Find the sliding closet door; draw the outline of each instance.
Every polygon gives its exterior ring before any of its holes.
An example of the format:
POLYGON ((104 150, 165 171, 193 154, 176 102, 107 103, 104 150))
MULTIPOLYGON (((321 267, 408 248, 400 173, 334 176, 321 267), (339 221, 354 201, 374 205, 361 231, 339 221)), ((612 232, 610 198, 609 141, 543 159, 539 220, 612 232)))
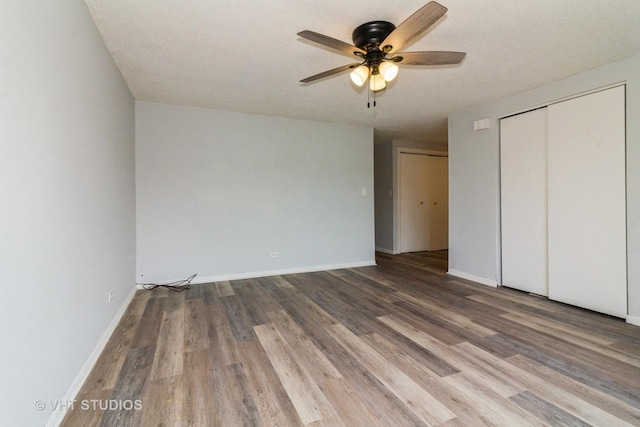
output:
POLYGON ((500 120, 500 137, 501 213, 502 257, 502 285, 541 295, 548 295, 547 280, 547 133, 546 108, 543 108, 500 120))
POLYGON ((627 315, 626 288, 625 140, 625 109, 624 88, 622 86, 548 106, 548 202, 549 298, 620 317, 627 315))

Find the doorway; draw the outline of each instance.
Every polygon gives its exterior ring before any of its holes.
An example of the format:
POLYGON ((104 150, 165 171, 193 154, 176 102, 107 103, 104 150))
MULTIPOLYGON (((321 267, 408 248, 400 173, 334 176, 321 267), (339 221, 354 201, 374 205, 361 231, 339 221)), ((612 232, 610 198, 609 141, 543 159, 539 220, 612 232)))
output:
POLYGON ((398 247, 400 253, 441 250, 448 249, 448 158, 446 153, 413 152, 400 151, 398 167, 399 186, 398 199, 398 247))

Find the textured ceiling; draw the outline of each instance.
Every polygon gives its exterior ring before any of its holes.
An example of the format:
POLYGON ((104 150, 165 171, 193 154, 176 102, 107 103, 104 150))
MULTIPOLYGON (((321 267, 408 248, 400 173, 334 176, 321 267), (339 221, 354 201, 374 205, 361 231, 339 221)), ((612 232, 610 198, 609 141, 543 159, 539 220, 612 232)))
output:
POLYGON ((299 38, 296 34, 302 30, 311 30, 351 43, 351 31, 360 24, 374 20, 387 20, 397 25, 425 4, 426 0, 391 1, 387 0, 272 0, 249 2, 208 0, 85 0, 106 44, 136 99, 140 100, 375 127, 377 142, 392 139, 438 142, 447 142, 447 115, 473 106, 502 98, 640 52, 640 0, 440 0, 450 10, 433 27, 404 47, 404 51, 443 50, 468 52, 466 58, 457 66, 401 66, 398 78, 377 96, 377 107, 367 109, 367 91, 353 86, 347 72, 309 84, 298 83, 300 79, 352 62, 356 59, 299 38))

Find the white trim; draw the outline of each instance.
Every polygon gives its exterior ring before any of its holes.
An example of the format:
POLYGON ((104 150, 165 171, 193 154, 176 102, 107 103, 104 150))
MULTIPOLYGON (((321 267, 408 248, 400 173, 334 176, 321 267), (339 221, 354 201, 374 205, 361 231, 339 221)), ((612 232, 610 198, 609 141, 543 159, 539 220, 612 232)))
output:
POLYGON ((431 156, 440 157, 448 157, 448 151, 429 150, 423 149, 414 148, 398 147, 399 154, 415 154, 431 156))
POLYGON ((448 271, 447 274, 467 280, 469 280, 484 285, 492 287, 498 287, 498 284, 496 280, 486 278, 468 273, 460 271, 454 269, 448 271))
POLYGON ((640 326, 640 317, 638 316, 627 315, 626 318, 626 322, 633 325, 638 326, 640 326))
POLYGON ((502 115, 497 116, 498 121, 504 118, 528 112, 534 110, 547 107, 551 105, 555 104, 594 93, 610 89, 616 87, 626 85, 626 80, 621 81, 617 82, 611 84, 570 95, 530 107, 518 110, 502 115))
MULTIPOLYGON (((137 287, 134 286, 129 294, 102 335, 100 339, 64 397, 61 401, 64 402, 74 401, 88 377, 105 347, 123 316, 137 291, 137 287)), ((45 426, 47 427, 60 426, 68 411, 67 404, 59 410, 54 411, 45 426)))
POLYGON ((380 247, 376 247, 375 250, 375 251, 384 253, 386 254, 395 255, 394 251, 389 249, 380 247))
MULTIPOLYGON (((340 269, 353 268, 377 265, 374 259, 369 261, 365 261, 349 263, 339 264, 323 265, 304 267, 256 272, 230 274, 226 274, 215 276, 197 276, 190 284, 199 284, 226 281, 247 279, 283 275, 315 272, 340 269)), ((144 289, 144 285, 138 282, 137 289, 144 289)), ((181 279, 176 279, 162 282, 170 283, 181 279)))

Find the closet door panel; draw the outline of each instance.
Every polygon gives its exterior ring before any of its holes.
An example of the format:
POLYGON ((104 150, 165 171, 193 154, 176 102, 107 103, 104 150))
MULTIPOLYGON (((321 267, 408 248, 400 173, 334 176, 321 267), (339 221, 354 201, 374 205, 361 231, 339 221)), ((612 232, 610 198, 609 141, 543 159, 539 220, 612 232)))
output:
POLYGON ((429 249, 429 210, 428 206, 429 190, 429 157, 426 155, 406 153, 400 153, 400 170, 399 174, 400 184, 400 249, 400 253, 425 251, 429 249))
POLYGON ((429 238, 428 251, 448 249, 448 158, 439 156, 428 156, 429 172, 429 207, 428 205, 429 213, 429 238))
POLYGON ((547 280, 547 135, 546 108, 542 108, 500 120, 501 227, 502 243, 502 285, 541 295, 548 295, 547 280))
POLYGON ((624 87, 622 86, 548 106, 548 216, 549 298, 620 317, 626 317, 627 311, 625 160, 625 112, 624 87))

